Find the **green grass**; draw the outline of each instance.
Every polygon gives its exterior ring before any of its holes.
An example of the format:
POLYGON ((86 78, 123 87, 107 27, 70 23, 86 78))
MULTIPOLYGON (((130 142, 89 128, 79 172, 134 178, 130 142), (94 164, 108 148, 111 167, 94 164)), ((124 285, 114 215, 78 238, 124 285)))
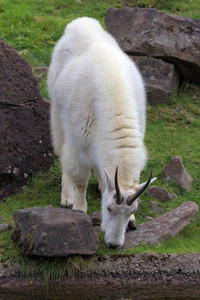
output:
POLYGON ((98 270, 98 265, 94 258, 89 256, 72 255, 67 258, 44 258, 40 257, 38 258, 19 255, 11 260, 11 264, 18 270, 20 264, 21 275, 26 277, 28 276, 48 284, 49 282, 58 283, 64 278, 68 278, 73 279, 76 273, 80 273, 87 277, 88 272, 94 271, 98 270))
MULTIPOLYGON (((180 94, 173 97, 167 105, 147 106, 147 122, 146 141, 149 157, 148 163, 141 176, 141 181, 145 181, 152 167, 153 175, 157 177, 156 185, 164 187, 169 191, 177 194, 178 198, 165 203, 157 202, 164 208, 166 212, 178 206, 184 201, 194 201, 200 206, 200 135, 200 87, 193 85, 183 85, 180 94), (191 192, 183 191, 172 182, 165 183, 161 178, 161 172, 168 162, 175 155, 181 155, 186 169, 194 179, 191 192)), ((106 11, 110 6, 118 8, 129 1, 109 0, 84 0, 80 2, 73 0, 0 0, 0 37, 10 44, 28 60, 32 68, 39 66, 49 66, 54 45, 63 33, 66 24, 78 17, 85 16, 97 18, 105 28, 104 20, 106 11)), ((12 214, 15 210, 30 207, 51 205, 55 207, 60 207, 61 175, 59 162, 56 160, 49 172, 32 179, 28 186, 22 192, 4 200, 0 205, 0 223, 9 223, 14 226, 12 214)), ((200 213, 198 213, 196 220, 175 237, 169 239, 159 245, 142 246, 126 250, 109 250, 103 241, 104 235, 100 233, 100 245, 97 255, 130 254, 144 252, 170 253, 197 252, 200 248, 200 213)), ((19 249, 12 244, 9 230, 5 230, 0 233, 0 262, 7 261, 18 261, 23 266, 24 274, 36 275, 57 280, 57 275, 65 274, 67 269, 66 265, 69 267, 71 258, 64 260, 51 259, 51 260, 29 258, 22 256, 19 249), (64 267, 55 268, 56 262, 59 267, 61 261, 65 261, 64 267)), ((159 1, 153 0, 137 0, 133 1, 129 0, 130 6, 152 7, 170 13, 200 19, 200 0, 159 1)), ((90 180, 87 194, 88 204, 88 214, 101 209, 100 195, 97 188, 97 182, 94 176, 90 180)), ((151 211, 150 201, 155 199, 141 195, 143 206, 141 210, 136 216, 137 225, 145 221, 145 216, 159 216, 151 211)), ((40 82, 42 95, 48 99, 45 77, 40 82)), ((66 273, 74 272, 84 265, 79 258, 72 263, 76 266, 66 273)))
POLYGON ((53 47, 62 34, 67 23, 78 17, 87 16, 97 18, 103 25, 105 14, 109 6, 110 1, 86 1, 80 2, 73 0, 63 1, 65 0, 1 0, 0 7, 0 19, 1 37, 25 57, 30 63, 32 67, 41 65, 48 66, 51 58, 53 47))
MULTIPOLYGON (((107 9, 111 6, 119 9, 127 1, 109 0, 84 0, 81 2, 74 0, 63 1, 65 0, 1 0, 0 7, 0 26, 1 30, 0 37, 6 41, 25 57, 30 63, 32 67, 41 65, 48 66, 50 61, 53 47, 62 34, 67 23, 78 17, 85 16, 97 18, 104 27, 104 20, 107 9)), ((132 7, 137 6, 135 5, 157 8, 169 13, 174 13, 198 19, 200 18, 200 7, 199 0, 190 0, 189 3, 185 0, 174 1, 136 0, 129 0, 132 7)))

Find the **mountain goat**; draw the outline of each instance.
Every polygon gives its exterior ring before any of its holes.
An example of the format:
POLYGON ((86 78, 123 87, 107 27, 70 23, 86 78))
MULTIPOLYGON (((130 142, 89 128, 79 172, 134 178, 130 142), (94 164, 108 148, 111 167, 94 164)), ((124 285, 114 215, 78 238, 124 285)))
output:
POLYGON ((102 196, 102 229, 105 233, 105 242, 108 247, 117 248, 123 245, 127 226, 135 228, 134 213, 137 209, 137 198, 154 179, 150 179, 145 183, 139 184, 140 174, 146 162, 146 153, 143 140, 145 131, 146 106, 144 85, 140 74, 134 63, 124 54, 113 37, 103 29, 97 20, 84 17, 73 21, 66 27, 65 32, 55 47, 50 65, 48 77, 48 88, 51 100, 51 125, 53 142, 55 151, 60 157, 62 168, 62 185, 61 202, 62 206, 78 209, 87 212, 86 192, 88 181, 93 170, 98 180, 102 196))

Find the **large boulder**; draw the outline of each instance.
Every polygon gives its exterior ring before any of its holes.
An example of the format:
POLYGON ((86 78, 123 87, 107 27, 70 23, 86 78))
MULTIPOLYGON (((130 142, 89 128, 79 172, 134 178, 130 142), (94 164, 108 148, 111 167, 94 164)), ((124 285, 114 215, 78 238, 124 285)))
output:
POLYGON ((139 69, 143 77, 145 84, 147 95, 148 103, 153 104, 166 103, 174 94, 178 92, 179 88, 179 76, 178 72, 176 68, 173 64, 165 62, 162 60, 149 57, 141 56, 129 56, 135 63, 139 69))
POLYGON ((143 56, 159 58, 176 65, 180 75, 181 79, 193 82, 200 83, 200 20, 191 19, 191 18, 174 15, 170 15, 153 9, 143 8, 130 8, 126 7, 118 10, 111 8, 107 10, 105 21, 107 29, 117 40, 123 51, 130 55, 138 56, 143 56))
POLYGON ((22 250, 25 254, 49 257, 64 257, 72 254, 89 255, 94 254, 98 248, 99 242, 98 236, 92 225, 90 217, 80 210, 69 210, 58 208, 53 208, 51 205, 46 207, 41 207, 29 208, 15 211, 13 215, 15 222, 15 226, 12 230, 11 235, 14 243, 19 245, 22 250))
POLYGON ((170 237, 174 236, 184 229, 186 225, 188 225, 194 218, 198 210, 198 206, 195 202, 191 201, 189 202, 184 202, 178 207, 164 214, 159 217, 145 223, 138 225, 136 230, 127 232, 125 242, 123 249, 125 249, 138 245, 142 244, 143 242, 147 244, 159 244, 164 240, 170 237))
POLYGON ((0 40, 0 115, 0 134, 1 138, 0 149, 0 198, 8 196, 20 189, 34 173, 48 170, 54 159, 49 128, 49 111, 50 105, 48 101, 44 101, 40 92, 40 88, 35 77, 33 76, 31 68, 29 64, 17 51, 2 40, 0 40))

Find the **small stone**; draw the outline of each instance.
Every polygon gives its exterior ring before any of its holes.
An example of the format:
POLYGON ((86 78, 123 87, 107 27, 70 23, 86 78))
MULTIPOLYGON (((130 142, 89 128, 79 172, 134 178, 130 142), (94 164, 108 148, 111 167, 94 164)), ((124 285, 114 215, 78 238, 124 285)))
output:
POLYGON ((169 200, 173 198, 177 198, 177 195, 172 193, 169 193, 167 190, 167 189, 157 186, 153 185, 149 187, 146 191, 146 195, 151 196, 164 202, 169 200))
POLYGON ((149 221, 151 221, 152 220, 156 218, 150 216, 146 216, 145 219, 149 221))
POLYGON ((194 180, 187 172, 182 162, 182 157, 179 155, 177 155, 172 158, 167 165, 163 170, 161 176, 165 181, 169 181, 170 180, 174 181, 183 189, 189 191, 192 189, 192 183, 194 180))
POLYGON ((18 176, 20 172, 19 169, 19 168, 14 167, 13 172, 14 175, 18 176))
POLYGON ((92 223, 93 226, 99 226, 101 222, 102 218, 101 212, 97 211, 95 212, 93 212, 90 216, 92 223))
POLYGON ((48 67, 35 67, 34 69, 33 67, 33 72, 38 81, 42 80, 46 75, 47 77, 48 71, 48 67))
POLYGON ((48 69, 49 71, 48 67, 40 66, 38 67, 34 67, 33 70, 34 74, 39 75, 47 75, 48 73, 48 69))
POLYGON ((154 201, 150 201, 151 205, 152 203, 151 210, 151 211, 159 214, 163 213, 164 211, 163 207, 156 202, 154 201))
POLYGON ((2 231, 6 229, 10 229, 13 227, 9 224, 5 223, 6 224, 0 224, 0 231, 2 231))

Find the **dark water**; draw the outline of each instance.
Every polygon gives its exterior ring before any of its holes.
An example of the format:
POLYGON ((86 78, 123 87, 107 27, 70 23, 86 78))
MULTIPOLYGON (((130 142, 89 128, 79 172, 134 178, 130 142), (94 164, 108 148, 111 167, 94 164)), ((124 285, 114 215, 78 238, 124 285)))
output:
POLYGON ((168 299, 172 300, 189 299, 200 299, 200 287, 196 286, 180 287, 176 288, 168 286, 154 286, 150 288, 145 287, 139 288, 140 287, 129 286, 121 288, 117 287, 108 286, 100 288, 90 288, 82 286, 82 287, 71 288, 65 287, 53 288, 49 288, 45 286, 41 287, 36 287, 20 289, 11 289, 13 288, 5 289, 0 289, 0 300, 60 300, 64 299, 71 300, 118 300, 153 299, 168 299))

